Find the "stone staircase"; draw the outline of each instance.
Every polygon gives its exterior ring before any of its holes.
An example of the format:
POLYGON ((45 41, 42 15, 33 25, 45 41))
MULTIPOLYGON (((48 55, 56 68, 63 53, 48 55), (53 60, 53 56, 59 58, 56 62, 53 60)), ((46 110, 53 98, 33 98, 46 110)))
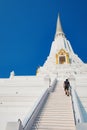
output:
POLYGON ((31 129, 34 130, 75 130, 74 116, 73 112, 72 107, 71 97, 70 96, 66 96, 63 89, 63 83, 61 82, 59 83, 58 83, 56 88, 55 89, 53 93, 49 94, 49 96, 45 104, 42 109, 39 113, 31 129))

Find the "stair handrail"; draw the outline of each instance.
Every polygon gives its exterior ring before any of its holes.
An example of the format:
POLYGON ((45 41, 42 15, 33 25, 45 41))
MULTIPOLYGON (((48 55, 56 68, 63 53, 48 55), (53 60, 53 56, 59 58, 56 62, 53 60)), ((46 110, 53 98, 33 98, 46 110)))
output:
POLYGON ((36 102, 33 107, 31 112, 29 112, 29 113, 26 117, 22 123, 23 125, 23 129, 25 130, 29 130, 31 127, 33 123, 33 122, 37 115, 42 105, 48 94, 48 89, 46 89, 36 102))
POLYGON ((49 86, 50 87, 46 89, 37 101, 33 107, 31 112, 30 112, 22 123, 23 127, 24 130, 30 130, 36 117, 38 114, 45 101, 48 96, 48 94, 52 91, 55 86, 57 82, 57 80, 55 79, 52 84, 53 85, 49 86))
POLYGON ((73 109, 74 117, 76 126, 78 123, 82 123, 83 122, 83 118, 81 113, 80 108, 77 97, 77 93, 75 89, 75 87, 74 89, 71 85, 70 90, 71 88, 71 96, 73 109))

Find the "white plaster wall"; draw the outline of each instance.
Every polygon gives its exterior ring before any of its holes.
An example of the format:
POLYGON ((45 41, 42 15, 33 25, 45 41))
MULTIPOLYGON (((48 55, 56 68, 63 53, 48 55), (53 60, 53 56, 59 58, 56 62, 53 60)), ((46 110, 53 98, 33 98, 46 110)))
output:
POLYGON ((7 122, 17 121, 20 118, 22 122, 37 101, 38 99, 42 94, 49 86, 48 85, 48 81, 46 81, 43 77, 29 76, 31 77, 22 76, 16 77, 16 76, 11 79, 0 79, 0 128, 2 128, 2 130, 5 130, 7 122))

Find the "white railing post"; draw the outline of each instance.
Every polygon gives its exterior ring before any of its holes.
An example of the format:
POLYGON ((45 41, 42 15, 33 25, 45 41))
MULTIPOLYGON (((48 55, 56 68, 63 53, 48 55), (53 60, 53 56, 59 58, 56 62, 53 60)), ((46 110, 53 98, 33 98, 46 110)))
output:
POLYGON ((47 88, 50 86, 51 80, 49 76, 47 74, 44 78, 44 83, 46 88, 47 85, 47 88))
POLYGON ((6 128, 6 130, 23 130, 23 126, 21 120, 19 118, 17 122, 8 122, 6 128))

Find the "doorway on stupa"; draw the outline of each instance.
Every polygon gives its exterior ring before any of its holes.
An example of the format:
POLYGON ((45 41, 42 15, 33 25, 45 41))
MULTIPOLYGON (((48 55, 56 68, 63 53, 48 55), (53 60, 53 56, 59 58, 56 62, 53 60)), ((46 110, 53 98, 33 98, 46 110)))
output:
POLYGON ((59 56, 59 64, 63 64, 66 63, 66 59, 65 56, 59 56))
POLYGON ((69 64, 70 62, 69 57, 69 53, 67 52, 63 49, 62 49, 57 53, 56 54, 56 64, 66 64, 64 63, 69 64))

